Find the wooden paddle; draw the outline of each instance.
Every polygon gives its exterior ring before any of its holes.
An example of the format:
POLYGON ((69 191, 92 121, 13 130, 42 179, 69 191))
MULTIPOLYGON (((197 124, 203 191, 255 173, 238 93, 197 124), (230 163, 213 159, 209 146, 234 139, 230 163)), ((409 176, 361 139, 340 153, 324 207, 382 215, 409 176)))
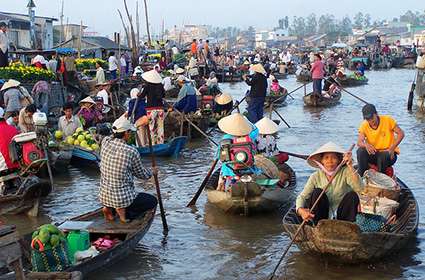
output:
MULTIPOLYGON (((166 219, 164 207, 163 206, 161 193, 159 184, 158 175, 154 172, 153 174, 155 183, 157 196, 160 209, 162 222, 163 226, 163 231, 164 235, 167 235, 169 230, 168 227, 166 219)), ((152 142, 151 135, 149 127, 146 130, 147 137, 148 137, 150 153, 151 153, 152 168, 156 170, 156 161, 152 145, 152 142)))
POLYGON ((409 94, 408 99, 407 107, 408 111, 411 111, 412 109, 414 94, 414 93, 416 86, 417 72, 415 75, 415 79, 413 80, 409 94))
POLYGON ((199 188, 192 199, 187 205, 187 207, 190 207, 195 205, 197 200, 205 187, 215 168, 218 162, 218 159, 215 159, 213 163, 206 176, 202 182, 199 188))
MULTIPOLYGON (((287 247, 286 248, 278 263, 274 269, 271 276, 269 280, 273 279, 276 273, 276 272, 284 258, 288 252, 290 248, 299 234, 300 233, 307 222, 307 220, 304 220, 298 228, 291 241, 287 247)), ((323 196, 335 177, 338 173, 339 169, 346 163, 343 160, 338 167, 336 169, 335 173, 332 175, 327 184, 323 189, 319 196, 314 203, 310 210, 311 214, 314 211, 320 200, 323 196)), ((355 145, 356 144, 352 144, 348 151, 349 152, 351 152, 355 145)))
POLYGON ((276 109, 273 109, 273 110, 279 117, 287 126, 288 128, 292 128, 291 127, 285 120, 281 115, 276 109))

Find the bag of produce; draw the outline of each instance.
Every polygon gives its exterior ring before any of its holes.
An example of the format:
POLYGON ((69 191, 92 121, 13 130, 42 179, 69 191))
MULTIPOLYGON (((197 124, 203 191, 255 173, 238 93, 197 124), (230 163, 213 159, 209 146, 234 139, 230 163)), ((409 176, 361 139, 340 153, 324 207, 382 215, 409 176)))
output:
POLYGON ((31 262, 34 272, 56 272, 65 270, 70 264, 70 262, 67 253, 67 242, 64 234, 55 226, 51 224, 47 224, 39 227, 32 235, 31 249, 31 262))

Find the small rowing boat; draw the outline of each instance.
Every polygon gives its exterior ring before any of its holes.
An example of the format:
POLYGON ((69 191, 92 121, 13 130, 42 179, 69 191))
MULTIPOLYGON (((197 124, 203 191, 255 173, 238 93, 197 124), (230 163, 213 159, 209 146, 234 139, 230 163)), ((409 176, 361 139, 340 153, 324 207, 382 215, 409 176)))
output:
POLYGON ((368 79, 365 77, 361 78, 357 78, 349 76, 350 77, 342 78, 337 78, 336 80, 341 86, 346 87, 353 87, 360 86, 364 85, 368 83, 368 79))
MULTIPOLYGON (((396 212, 397 220, 389 232, 361 232, 359 226, 351 222, 335 220, 321 220, 315 228, 307 224, 294 241, 302 251, 308 252, 327 256, 340 262, 355 263, 368 261, 381 258, 392 253, 395 253, 404 247, 409 238, 415 235, 418 226, 419 218, 419 211, 416 199, 410 189, 399 179, 397 179, 401 189, 399 202, 400 204, 396 212)), ((297 230, 302 221, 295 211, 295 207, 292 207, 283 219, 283 226, 286 233, 292 238, 297 230)))
MULTIPOLYGON (((94 271, 108 266, 129 255, 148 231, 153 221, 156 209, 150 210, 144 213, 138 218, 127 224, 120 223, 119 220, 111 222, 105 220, 101 208, 71 219, 63 224, 59 225, 59 229, 66 231, 72 222, 82 222, 77 224, 84 224, 85 228, 89 233, 91 243, 101 237, 108 235, 112 239, 118 238, 121 241, 111 248, 101 252, 96 256, 86 259, 81 262, 68 267, 65 271, 69 272, 74 271, 79 271, 85 276, 94 271)), ((29 256, 31 249, 30 245, 31 241, 31 235, 26 235, 22 243, 24 254, 29 256)), ((31 270, 28 263, 27 269, 31 270)))
POLYGON ((339 103, 340 100, 342 95, 341 92, 337 92, 329 98, 321 95, 315 94, 313 92, 304 96, 303 99, 305 106, 312 107, 328 107, 333 106, 339 103))
MULTIPOLYGON (((187 137, 185 136, 180 136, 172 139, 168 142, 163 144, 154 145, 152 146, 154 155, 156 156, 165 157, 178 157, 181 151, 185 146, 187 141, 187 137)), ((139 147, 137 148, 141 156, 144 157, 150 156, 151 152, 149 147, 139 147)))

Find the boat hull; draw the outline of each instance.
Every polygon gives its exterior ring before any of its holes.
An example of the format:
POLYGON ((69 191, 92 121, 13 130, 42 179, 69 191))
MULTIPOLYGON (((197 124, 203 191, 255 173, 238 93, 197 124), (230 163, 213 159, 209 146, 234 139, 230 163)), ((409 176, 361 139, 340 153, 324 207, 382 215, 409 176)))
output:
POLYGON ((72 152, 72 157, 71 162, 73 163, 87 165, 99 165, 100 161, 100 157, 97 153, 93 151, 89 151, 79 147, 74 147, 73 151, 72 152))
POLYGON ((304 96, 303 99, 305 106, 312 107, 329 107, 338 104, 341 98, 341 94, 340 92, 335 95, 335 96, 331 98, 327 98, 320 96, 315 95, 312 93, 309 94, 304 96))
MULTIPOLYGON (((181 136, 179 137, 174 138, 168 143, 156 145, 155 144, 152 148, 155 156, 166 157, 178 157, 181 151, 185 146, 187 141, 187 137, 185 136, 181 136)), ((141 156, 144 157, 150 156, 151 152, 149 147, 139 147, 137 148, 141 156)))

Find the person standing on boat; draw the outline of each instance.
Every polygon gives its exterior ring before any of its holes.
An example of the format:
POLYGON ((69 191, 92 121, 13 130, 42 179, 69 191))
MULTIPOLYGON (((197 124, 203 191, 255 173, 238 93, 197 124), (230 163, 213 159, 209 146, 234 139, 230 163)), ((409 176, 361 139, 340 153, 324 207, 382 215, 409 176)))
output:
POLYGON ((151 70, 142 74, 142 77, 146 83, 143 86, 143 94, 145 94, 147 99, 146 106, 147 117, 149 118, 149 127, 152 140, 152 145, 163 144, 164 142, 164 118, 165 120, 164 105, 163 99, 165 96, 165 92, 164 88, 162 84, 162 79, 159 73, 155 70, 151 70))
POLYGON ((63 107, 64 116, 60 116, 58 123, 58 130, 62 131, 63 133, 63 137, 65 138, 74 134, 77 129, 78 128, 82 127, 81 121, 78 117, 73 115, 73 106, 71 102, 67 102, 63 107))
POLYGON ((19 89, 20 84, 21 83, 17 81, 12 79, 9 79, 1 88, 2 93, 3 91, 3 97, 5 108, 6 113, 5 114, 5 118, 8 118, 11 113, 12 112, 16 111, 20 111, 22 107, 21 102, 24 98, 22 94, 19 89))
POLYGON ((128 106, 128 110, 126 113, 127 118, 136 126, 137 130, 137 134, 138 140, 136 141, 139 146, 144 147, 148 146, 149 144, 146 131, 149 121, 147 117, 145 95, 137 88, 133 88, 130 92, 130 100, 128 106))
POLYGON ((308 157, 307 161, 310 166, 319 169, 310 176, 303 190, 298 196, 296 200, 296 212, 303 220, 312 221, 316 225, 322 219, 332 218, 336 213, 336 219, 354 222, 358 211, 358 207, 360 202, 358 194, 363 190, 363 184, 361 178, 353 166, 351 152, 346 153, 341 147, 331 142, 322 146, 308 157), (324 188, 328 185, 331 176, 335 176, 332 182, 324 194, 320 199, 313 213, 309 210, 319 197, 324 188))
POLYGON ((120 62, 118 60, 115 56, 115 52, 113 51, 112 50, 109 54, 108 62, 110 74, 111 74, 111 78, 112 80, 116 80, 117 78, 117 72, 120 66, 120 62))
POLYGON ((7 67, 9 63, 8 62, 8 52, 9 42, 8 37, 6 32, 8 27, 6 23, 4 22, 0 22, 0 67, 7 67))
POLYGON ((322 91, 322 81, 324 77, 325 73, 325 66, 323 62, 320 54, 315 54, 314 57, 314 62, 311 67, 311 73, 313 81, 313 90, 314 94, 321 95, 322 91))
POLYGON ((358 170, 359 173, 362 177, 364 173, 369 168, 369 164, 376 165, 379 172, 386 173, 388 167, 394 165, 400 152, 399 145, 402 141, 405 135, 403 131, 392 117, 388 115, 378 115, 377 111, 374 105, 368 104, 362 108, 362 112, 364 120, 360 126, 357 144, 358 148, 357 152, 358 170))
POLYGON ((13 137, 18 134, 18 130, 14 127, 8 124, 7 123, 4 117, 4 110, 0 106, 0 129, 1 133, 0 138, 0 172, 17 168, 19 168, 19 163, 12 163, 9 152, 9 146, 12 141, 13 137))
MULTIPOLYGON (((127 223, 141 215, 144 212, 155 208, 157 204, 157 199, 152 195, 145 193, 136 193, 134 182, 134 177, 145 180, 149 179, 153 174, 143 166, 140 154, 136 148, 131 146, 126 143, 131 135, 131 131, 136 129, 125 117, 121 117, 113 123, 112 127, 113 135, 105 137, 102 141, 100 153, 101 160, 100 167, 101 176, 100 183, 99 199, 103 207, 103 212, 107 220, 114 221, 114 211, 118 214, 119 218, 122 223, 127 223)), ((158 172, 155 167, 152 172, 157 174, 158 172)))
POLYGON ((258 121, 263 118, 264 101, 266 96, 267 90, 268 85, 266 75, 266 71, 262 65, 258 63, 251 66, 249 70, 254 72, 254 74, 249 76, 245 75, 244 74, 243 78, 247 84, 251 87, 249 93, 249 97, 250 97, 247 110, 248 110, 248 118, 251 123, 254 123, 258 121))

